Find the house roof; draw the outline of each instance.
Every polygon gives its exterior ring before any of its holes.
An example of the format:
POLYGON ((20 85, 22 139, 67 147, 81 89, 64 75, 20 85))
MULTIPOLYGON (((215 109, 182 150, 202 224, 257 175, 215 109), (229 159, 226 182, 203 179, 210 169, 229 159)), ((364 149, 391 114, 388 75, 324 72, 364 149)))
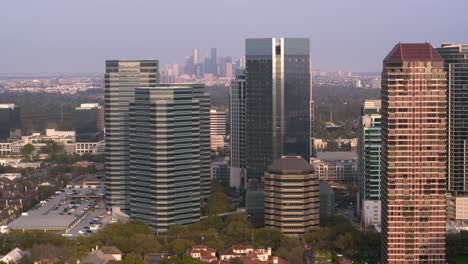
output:
POLYGON ((414 61, 443 61, 443 58, 439 54, 432 46, 430 43, 398 43, 387 56, 384 60, 384 62, 393 62, 414 61))
POLYGON ((121 250, 114 246, 105 246, 100 249, 104 254, 122 254, 121 250))
POLYGON ((19 262, 26 254, 26 252, 21 250, 20 248, 15 248, 9 252, 4 256, 0 257, 0 261, 8 263, 11 262, 19 262))

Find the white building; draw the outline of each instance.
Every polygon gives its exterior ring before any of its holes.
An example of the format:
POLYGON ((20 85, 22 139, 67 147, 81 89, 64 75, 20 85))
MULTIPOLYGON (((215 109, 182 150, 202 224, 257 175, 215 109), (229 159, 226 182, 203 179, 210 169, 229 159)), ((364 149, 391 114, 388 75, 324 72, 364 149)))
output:
POLYGON ((90 153, 94 154, 103 153, 104 151, 105 143, 104 141, 100 141, 98 142, 77 142, 75 145, 75 153, 80 154, 90 153))
POLYGON ((19 248, 15 248, 5 255, 4 256, 0 256, 0 262, 3 263, 13 264, 20 263, 21 259, 29 253, 27 251, 23 251, 19 248))
POLYGON ((224 138, 226 135, 226 112, 224 111, 217 110, 211 109, 210 112, 210 136, 211 148, 212 150, 216 150, 219 148, 224 148, 224 138))
POLYGON ((75 131, 61 131, 53 129, 46 129, 46 136, 49 137, 75 137, 75 131))
POLYGON ((317 158, 311 158, 310 163, 314 165, 316 169, 316 172, 319 177, 320 181, 331 182, 351 183, 355 181, 358 171, 358 162, 356 152, 352 151, 348 152, 338 152, 317 152, 317 158))
POLYGON ((20 151, 23 145, 21 140, 16 140, 18 141, 6 142, 0 142, 0 156, 16 155, 20 154, 20 151))
POLYGON ((447 219, 451 221, 455 221, 457 222, 461 221, 464 222, 468 222, 468 195, 465 195, 461 194, 455 195, 451 193, 447 193, 447 219))

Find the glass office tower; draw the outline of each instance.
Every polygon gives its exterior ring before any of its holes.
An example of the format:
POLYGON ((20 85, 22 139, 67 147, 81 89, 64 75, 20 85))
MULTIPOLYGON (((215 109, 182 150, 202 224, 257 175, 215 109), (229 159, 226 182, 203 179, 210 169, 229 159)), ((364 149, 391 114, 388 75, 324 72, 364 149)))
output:
POLYGON ((155 87, 159 82, 159 64, 158 60, 110 60, 106 62, 105 85, 105 100, 104 104, 105 112, 106 147, 105 184, 105 196, 107 207, 113 210, 121 210, 129 214, 129 114, 129 103, 134 100, 134 93, 136 88, 155 87))
POLYGON ((238 189, 246 187, 245 177, 246 159, 246 79, 245 70, 240 69, 236 73, 236 78, 231 82, 230 93, 230 107, 229 111, 230 117, 230 173, 230 186, 238 189))
POLYGON ((311 121, 311 113, 310 109, 311 101, 310 57, 309 39, 293 38, 282 38, 278 40, 274 38, 246 39, 246 123, 247 151, 246 158, 248 178, 260 178, 271 163, 283 155, 298 155, 309 161, 310 155, 311 121))
POLYGON ((200 220, 202 204, 209 194, 210 182, 210 104, 209 95, 204 92, 204 84, 162 84, 152 88, 136 88, 135 93, 135 100, 130 103, 130 120, 129 139, 130 161, 130 218, 141 220, 146 223, 156 232, 166 231, 171 224, 190 224, 200 220))
POLYGON ((80 107, 75 108, 75 142, 97 142, 103 140, 103 123, 101 113, 102 115, 102 108, 99 104, 95 103, 89 103, 85 104, 81 104, 80 107))
POLYGON ((447 72, 447 84, 448 88, 447 105, 447 117, 448 121, 447 132, 448 137, 447 150, 448 151, 447 170, 448 177, 447 186, 448 191, 456 193, 468 192, 468 154, 468 62, 468 44, 443 44, 441 48, 436 49, 445 61, 445 68, 447 72))
POLYGON ((6 142, 12 139, 19 138, 21 137, 20 110, 20 108, 14 104, 0 104, 0 141, 6 142))

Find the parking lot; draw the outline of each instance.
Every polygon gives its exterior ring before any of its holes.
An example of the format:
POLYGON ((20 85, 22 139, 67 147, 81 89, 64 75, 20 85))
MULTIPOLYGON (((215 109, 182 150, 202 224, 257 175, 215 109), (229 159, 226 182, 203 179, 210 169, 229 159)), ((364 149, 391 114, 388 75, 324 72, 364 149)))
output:
POLYGON ((11 222, 8 226, 10 230, 19 230, 23 231, 30 230, 35 230, 56 232, 64 235, 68 237, 95 232, 110 222, 111 218, 106 212, 102 199, 102 190, 99 188, 67 188, 58 191, 47 199, 42 201, 27 212, 22 214, 20 217, 11 222))
POLYGON ((94 210, 93 210, 88 214, 71 230, 66 234, 69 236, 89 235, 99 230, 108 224, 111 220, 111 216, 106 214, 106 211, 103 202, 101 201, 94 210))

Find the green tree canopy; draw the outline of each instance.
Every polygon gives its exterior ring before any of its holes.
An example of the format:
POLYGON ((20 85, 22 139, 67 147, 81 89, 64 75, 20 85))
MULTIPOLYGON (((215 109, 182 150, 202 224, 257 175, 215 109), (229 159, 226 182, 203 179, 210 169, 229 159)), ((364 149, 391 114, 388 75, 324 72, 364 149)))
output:
POLYGON ((29 155, 31 155, 35 149, 35 147, 31 144, 29 143, 27 144, 22 147, 20 152, 21 154, 24 158, 29 157, 29 155))

